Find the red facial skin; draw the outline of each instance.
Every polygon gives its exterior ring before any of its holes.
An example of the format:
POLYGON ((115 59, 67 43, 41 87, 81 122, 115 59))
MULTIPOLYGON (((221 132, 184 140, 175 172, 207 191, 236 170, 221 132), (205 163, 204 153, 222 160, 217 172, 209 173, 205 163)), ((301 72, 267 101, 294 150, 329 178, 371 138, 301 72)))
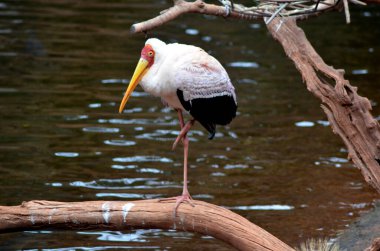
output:
POLYGON ((148 45, 145 45, 141 52, 141 58, 142 58, 148 61, 149 63, 148 62, 148 67, 152 67, 150 66, 154 63, 154 59, 155 53, 151 45, 150 44, 146 44, 148 45))

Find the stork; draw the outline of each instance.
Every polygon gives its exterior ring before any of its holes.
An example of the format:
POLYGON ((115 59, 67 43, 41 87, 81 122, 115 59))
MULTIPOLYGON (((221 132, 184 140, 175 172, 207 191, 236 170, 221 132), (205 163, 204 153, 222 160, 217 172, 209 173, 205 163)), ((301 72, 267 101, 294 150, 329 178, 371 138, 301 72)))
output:
POLYGON ((236 115, 237 105, 235 90, 226 71, 218 61, 199 47, 176 43, 167 44, 156 38, 150 38, 146 42, 141 52, 141 56, 119 107, 119 112, 121 114, 131 94, 139 83, 145 91, 154 96, 161 97, 163 103, 173 108, 177 111, 181 130, 172 147, 173 150, 181 140, 184 146, 184 169, 183 191, 181 195, 173 198, 161 199, 162 200, 176 199, 174 211, 175 216, 177 209, 182 202, 187 202, 193 206, 192 199, 187 187, 188 153, 189 140, 186 134, 197 120, 209 133, 209 140, 214 137, 216 130, 216 125, 228 125, 236 115), (189 121, 185 123, 183 117, 184 111, 189 113, 192 117, 189 121))

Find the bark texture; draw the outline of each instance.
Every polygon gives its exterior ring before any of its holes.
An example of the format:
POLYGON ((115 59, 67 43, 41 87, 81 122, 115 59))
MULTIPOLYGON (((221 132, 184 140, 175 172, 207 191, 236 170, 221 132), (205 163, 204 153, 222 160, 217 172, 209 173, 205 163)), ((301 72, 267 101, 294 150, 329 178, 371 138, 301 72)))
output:
POLYGON ((348 156, 361 171, 366 181, 380 193, 380 127, 378 121, 374 119, 370 112, 372 108, 370 102, 367 98, 358 95, 356 87, 351 86, 348 80, 344 79, 344 70, 339 70, 327 65, 314 49, 306 37, 303 31, 296 25, 296 21, 290 18, 282 19, 277 17, 268 26, 268 28, 274 38, 279 41, 288 57, 293 61, 296 67, 300 72, 306 85, 308 90, 321 100, 323 109, 326 114, 334 132, 342 138, 349 151, 348 156))
POLYGON ((16 231, 43 229, 90 230, 101 229, 124 230, 140 228, 147 229, 173 229, 180 231, 196 232, 202 234, 212 236, 229 244, 239 250, 265 250, 288 251, 293 249, 266 231, 227 209, 203 202, 194 200, 194 207, 187 204, 181 204, 177 211, 177 215, 174 219, 173 212, 175 201, 161 201, 157 200, 125 201, 98 201, 76 202, 36 201, 25 202, 18 206, 0 206, 0 233, 16 231))
POLYGON ((380 251, 380 238, 376 238, 373 242, 371 246, 364 250, 367 251, 380 251))

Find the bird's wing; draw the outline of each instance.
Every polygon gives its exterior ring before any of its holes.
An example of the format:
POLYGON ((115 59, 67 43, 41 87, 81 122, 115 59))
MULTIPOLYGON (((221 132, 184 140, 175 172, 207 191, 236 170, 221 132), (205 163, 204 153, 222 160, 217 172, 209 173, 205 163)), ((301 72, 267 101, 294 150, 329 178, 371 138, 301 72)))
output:
POLYGON ((198 55, 193 54, 182 64, 177 69, 175 78, 178 89, 182 91, 184 100, 188 101, 199 98, 212 98, 222 96, 232 96, 236 103, 235 90, 231 82, 227 73, 221 64, 214 58, 203 51, 198 51, 198 55))

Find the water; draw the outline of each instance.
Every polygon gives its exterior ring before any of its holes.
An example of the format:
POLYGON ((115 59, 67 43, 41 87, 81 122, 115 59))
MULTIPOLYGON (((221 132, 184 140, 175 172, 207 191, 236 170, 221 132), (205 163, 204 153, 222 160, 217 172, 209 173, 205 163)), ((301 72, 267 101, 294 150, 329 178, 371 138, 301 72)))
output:
MULTIPOLYGON (((171 145, 179 130, 176 113, 162 106, 158 99, 148 96, 139 87, 128 104, 123 115, 117 113, 119 103, 137 61, 145 39, 143 35, 129 35, 129 28, 132 23, 152 17, 171 5, 170 1, 95 1, 90 2, 42 1, 7 1, 0 4, 0 80, 0 108, 1 122, 0 143, 1 205, 17 205, 24 201, 35 199, 66 201, 100 200, 129 200, 175 196, 181 193, 182 167, 182 150, 170 151, 171 145)), ((214 141, 207 140, 207 134, 198 124, 190 134, 190 191, 195 198, 229 208, 272 233, 290 245, 295 245, 311 237, 334 237, 372 206, 377 193, 366 184, 359 171, 346 158, 347 152, 340 138, 334 135, 318 102, 307 90, 293 64, 287 59, 279 45, 269 36, 263 24, 238 22, 204 17, 200 15, 187 15, 149 33, 166 41, 176 41, 200 46, 219 59, 226 68, 237 89, 240 113, 229 127, 219 127, 214 141)), ((342 13, 330 13, 301 23, 311 41, 327 63, 346 70, 346 77, 359 88, 359 93, 369 98, 374 106, 373 115, 380 118, 378 80, 380 48, 378 42, 380 35, 379 7, 370 6, 363 8, 352 7, 352 24, 346 26, 342 13)), ((152 230, 136 230, 131 232, 101 231, 32 231, 0 235, 1 250, 25 249, 70 250, 146 249, 151 250, 181 249, 190 250, 229 250, 228 246, 210 237, 172 231, 152 230)))

